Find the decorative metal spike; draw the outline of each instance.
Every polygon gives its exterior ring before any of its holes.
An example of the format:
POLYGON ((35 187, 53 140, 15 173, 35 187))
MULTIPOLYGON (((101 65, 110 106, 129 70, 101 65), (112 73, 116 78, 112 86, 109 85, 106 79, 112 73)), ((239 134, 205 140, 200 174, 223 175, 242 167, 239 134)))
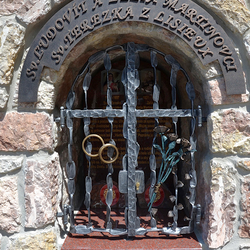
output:
POLYGON ((185 216, 184 219, 184 221, 190 221, 191 219, 189 217, 185 216))
POLYGON ((176 198, 174 195, 170 195, 172 196, 169 196, 169 199, 172 201, 170 202, 175 202, 176 198))
POLYGON ((169 210, 168 215, 169 218, 174 217, 173 211, 171 210, 169 210))
POLYGON ((178 211, 179 210, 183 210, 184 208, 184 207, 180 202, 177 206, 178 211))
POLYGON ((181 188, 185 185, 180 181, 178 181, 176 186, 177 188, 181 188))
POLYGON ((187 172, 185 175, 185 180, 190 180, 191 178, 191 177, 187 172))

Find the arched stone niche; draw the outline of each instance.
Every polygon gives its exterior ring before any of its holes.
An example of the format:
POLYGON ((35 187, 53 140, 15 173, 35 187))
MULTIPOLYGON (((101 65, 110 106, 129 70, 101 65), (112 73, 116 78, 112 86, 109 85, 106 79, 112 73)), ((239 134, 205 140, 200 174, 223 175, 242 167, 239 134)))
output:
MULTIPOLYGON (((60 107, 65 104, 66 98, 75 77, 89 57, 98 51, 114 45, 129 42, 144 43, 174 57, 186 71, 194 84, 197 98, 195 105, 201 105, 203 109, 203 116, 208 118, 208 130, 205 124, 198 132, 198 154, 196 166, 198 176, 197 199, 202 205, 203 216, 201 225, 198 229, 207 245, 212 248, 220 248, 235 237, 234 231, 238 231, 239 224, 234 221, 240 213, 239 205, 244 201, 244 194, 241 199, 235 196, 246 183, 249 177, 249 159, 247 155, 249 151, 249 136, 248 127, 244 121, 249 121, 249 114, 244 110, 237 110, 238 103, 242 105, 248 102, 248 94, 227 95, 223 73, 217 61, 204 65, 188 44, 172 32, 153 24, 133 22, 121 22, 106 26, 92 32, 73 48, 66 58, 58 72, 48 68, 44 68, 40 85, 44 82, 45 86, 54 86, 54 95, 51 99, 52 106, 55 106, 54 113, 56 114, 60 107), (220 111, 215 111, 217 105, 224 105, 220 111), (226 127, 233 120, 233 125, 226 127), (233 140, 229 140, 232 135, 233 140)), ((39 110, 39 100, 42 104, 44 96, 40 87, 38 94, 37 110, 39 110)), ((247 224, 242 223, 241 228, 241 237, 247 224)), ((76 98, 81 102, 82 96, 76 98)), ((180 84, 183 79, 179 78, 180 84)), ((63 145, 59 143, 59 147, 63 145)))

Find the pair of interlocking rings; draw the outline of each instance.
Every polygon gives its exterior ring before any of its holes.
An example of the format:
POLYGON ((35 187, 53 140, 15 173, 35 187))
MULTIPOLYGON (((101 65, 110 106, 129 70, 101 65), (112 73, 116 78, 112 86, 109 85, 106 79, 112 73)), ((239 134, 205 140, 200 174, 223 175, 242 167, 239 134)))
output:
POLYGON ((103 138, 100 136, 96 134, 91 134, 86 137, 85 138, 82 143, 82 148, 85 154, 93 158, 99 156, 100 160, 104 163, 109 164, 115 162, 117 160, 119 153, 118 148, 114 145, 110 143, 106 143, 105 145, 103 138), (87 152, 85 148, 85 143, 88 138, 92 138, 90 137, 95 137, 99 139, 101 141, 102 145, 99 150, 97 154, 92 154, 87 152), (110 147, 115 148, 116 154, 115 158, 112 158, 108 161, 103 158, 102 154, 104 149, 110 147))

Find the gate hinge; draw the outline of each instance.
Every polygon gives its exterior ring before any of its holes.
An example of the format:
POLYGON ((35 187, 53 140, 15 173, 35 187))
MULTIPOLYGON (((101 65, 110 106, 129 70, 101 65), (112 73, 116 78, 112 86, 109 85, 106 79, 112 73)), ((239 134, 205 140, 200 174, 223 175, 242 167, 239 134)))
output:
POLYGON ((63 106, 62 108, 61 106, 60 111, 60 117, 57 117, 55 120, 55 122, 60 122, 61 127, 63 128, 65 125, 66 112, 63 106))

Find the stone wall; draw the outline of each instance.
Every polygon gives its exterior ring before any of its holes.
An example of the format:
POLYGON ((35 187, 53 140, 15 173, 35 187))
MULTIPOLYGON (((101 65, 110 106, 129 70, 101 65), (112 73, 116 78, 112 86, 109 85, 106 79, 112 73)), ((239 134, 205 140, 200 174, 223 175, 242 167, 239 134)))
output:
MULTIPOLYGON (((16 0, 12 1, 2 0, 0 6, 0 156, 0 188, 2 195, 0 202, 0 250, 41 249, 59 249, 62 241, 59 224, 56 218, 56 212, 60 210, 63 186, 62 171, 58 153, 54 151, 58 143, 58 130, 54 120, 56 112, 55 105, 58 87, 64 76, 62 72, 69 67, 69 62, 65 63, 60 71, 56 72, 46 69, 43 74, 38 94, 38 102, 28 105, 18 103, 18 90, 20 74, 23 61, 34 36, 49 17, 70 0, 38 0, 30 1, 16 0)), ((200 180, 198 190, 204 190, 197 195, 202 207, 202 221, 201 226, 196 228, 197 234, 205 249, 221 249, 225 250, 250 249, 250 144, 250 106, 248 94, 230 96, 226 95, 224 80, 220 71, 217 66, 211 65, 204 69, 206 73, 201 78, 203 92, 207 110, 205 115, 208 115, 207 128, 202 136, 208 141, 209 149, 203 148, 204 157, 198 171, 200 180)), ((236 46, 242 61, 248 89, 250 84, 250 20, 249 3, 242 0, 201 0, 195 1, 209 11, 228 32, 236 46)), ((187 54, 186 58, 191 58, 193 65, 199 65, 199 60, 192 55, 187 54)), ((167 31, 159 34, 160 39, 167 36, 171 43, 172 37, 167 31)), ((74 54, 67 59, 73 61, 78 55, 74 54)), ((153 32, 159 32, 156 28, 153 32)))

